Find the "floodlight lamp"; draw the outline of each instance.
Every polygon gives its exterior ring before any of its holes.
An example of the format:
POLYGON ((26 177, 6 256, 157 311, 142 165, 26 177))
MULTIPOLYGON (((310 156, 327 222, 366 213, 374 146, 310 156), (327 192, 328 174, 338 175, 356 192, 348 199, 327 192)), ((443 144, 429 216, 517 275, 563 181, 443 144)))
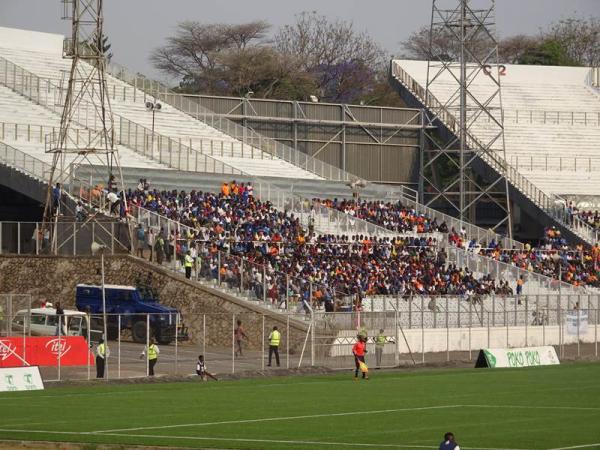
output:
POLYGON ((310 95, 309 97, 311 101, 311 102, 316 103, 320 102, 318 97, 314 95, 310 95))

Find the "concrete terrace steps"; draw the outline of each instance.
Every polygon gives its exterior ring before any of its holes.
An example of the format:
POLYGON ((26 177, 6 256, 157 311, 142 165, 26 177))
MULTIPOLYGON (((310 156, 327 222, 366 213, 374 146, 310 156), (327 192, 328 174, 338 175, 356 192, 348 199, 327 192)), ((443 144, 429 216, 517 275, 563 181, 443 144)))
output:
MULTIPOLYGON (((161 110, 155 114, 154 129, 158 133, 180 141, 212 156, 216 159, 225 162, 224 155, 235 158, 231 162, 241 165, 237 169, 256 176, 270 176, 273 168, 249 163, 240 160, 256 158, 262 160, 271 159, 279 161, 277 168, 294 178, 320 178, 310 172, 246 144, 218 130, 167 104, 163 104, 161 110)), ((0 56, 1 56, 43 78, 49 78, 58 86, 64 78, 63 72, 70 69, 70 60, 61 59, 60 48, 49 51, 38 51, 7 47, 7 43, 0 44, 0 56)), ((128 84, 109 75, 107 80, 112 109, 115 113, 147 128, 152 129, 152 114, 147 111, 144 100, 148 97, 141 91, 136 91, 128 84)), ((7 28, 0 31, 6 32, 7 28)))

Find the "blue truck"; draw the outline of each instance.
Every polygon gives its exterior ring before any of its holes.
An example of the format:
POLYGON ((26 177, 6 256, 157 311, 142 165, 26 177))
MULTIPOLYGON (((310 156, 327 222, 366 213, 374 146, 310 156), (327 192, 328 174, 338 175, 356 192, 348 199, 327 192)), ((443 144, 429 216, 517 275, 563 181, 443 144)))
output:
MULTIPOLYGON (((159 344, 167 345, 175 340, 182 341, 188 339, 188 334, 182 320, 180 312, 174 308, 160 304, 154 293, 151 289, 139 289, 133 286, 105 285, 105 289, 107 321, 107 336, 109 340, 116 340, 119 335, 119 315, 121 331, 130 329, 133 342, 145 343, 147 338, 147 317, 150 317, 150 336, 156 339, 159 344)), ((76 306, 78 310, 91 314, 93 319, 102 322, 102 287, 97 285, 80 284, 76 285, 76 306)))

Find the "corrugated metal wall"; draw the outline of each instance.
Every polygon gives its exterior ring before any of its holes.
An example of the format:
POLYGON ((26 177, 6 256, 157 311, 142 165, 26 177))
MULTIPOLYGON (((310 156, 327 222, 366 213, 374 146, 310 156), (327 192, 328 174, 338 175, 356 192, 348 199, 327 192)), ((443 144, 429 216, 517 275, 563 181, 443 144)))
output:
POLYGON ((200 105, 254 130, 319 159, 370 181, 416 184, 418 179, 419 129, 421 118, 419 110, 411 109, 269 100, 203 96, 187 96, 189 100, 198 101, 200 105))

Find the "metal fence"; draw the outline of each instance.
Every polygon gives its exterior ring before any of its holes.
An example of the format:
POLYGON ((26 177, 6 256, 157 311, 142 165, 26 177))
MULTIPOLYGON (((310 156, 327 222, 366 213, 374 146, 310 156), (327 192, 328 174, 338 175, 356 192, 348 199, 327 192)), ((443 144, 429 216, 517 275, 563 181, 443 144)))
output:
MULTIPOLYGON (((445 325, 438 328, 408 327, 403 312, 364 313, 264 314, 249 312, 234 314, 135 314, 107 314, 108 350, 104 370, 98 370, 98 345, 104 322, 102 314, 80 314, 78 321, 67 315, 60 334, 55 320, 40 323, 40 313, 13 306, 13 314, 4 316, 1 328, 0 359, 6 355, 6 350, 15 339, 25 342, 31 336, 50 336, 54 345, 47 347, 55 362, 40 368, 44 380, 75 380, 135 378, 151 376, 194 376, 199 355, 203 355, 208 372, 216 376, 316 366, 348 370, 355 368, 352 350, 358 330, 367 335, 367 363, 372 369, 429 363, 473 364, 480 348, 507 348, 550 345, 555 346, 561 359, 597 359, 599 309, 556 309, 556 316, 560 318, 556 324, 541 322, 492 326, 493 318, 488 312, 481 321, 473 316, 468 325, 458 328, 451 325, 455 321, 449 313, 444 320, 445 325), (85 363, 76 365, 70 363, 71 342, 65 336, 79 336, 87 343, 82 352, 89 350, 85 363), (276 325, 281 335, 277 355, 270 348, 269 336, 276 325), (156 340, 159 351, 156 363, 149 360, 147 349, 152 340, 156 340), (377 335, 385 337, 385 343, 379 346, 374 342, 377 335), (241 324, 242 332, 237 331, 241 324)), ((16 356, 22 365, 28 365, 34 356, 21 352, 16 356)), ((422 312, 420 322, 424 325, 432 312, 422 312)))

